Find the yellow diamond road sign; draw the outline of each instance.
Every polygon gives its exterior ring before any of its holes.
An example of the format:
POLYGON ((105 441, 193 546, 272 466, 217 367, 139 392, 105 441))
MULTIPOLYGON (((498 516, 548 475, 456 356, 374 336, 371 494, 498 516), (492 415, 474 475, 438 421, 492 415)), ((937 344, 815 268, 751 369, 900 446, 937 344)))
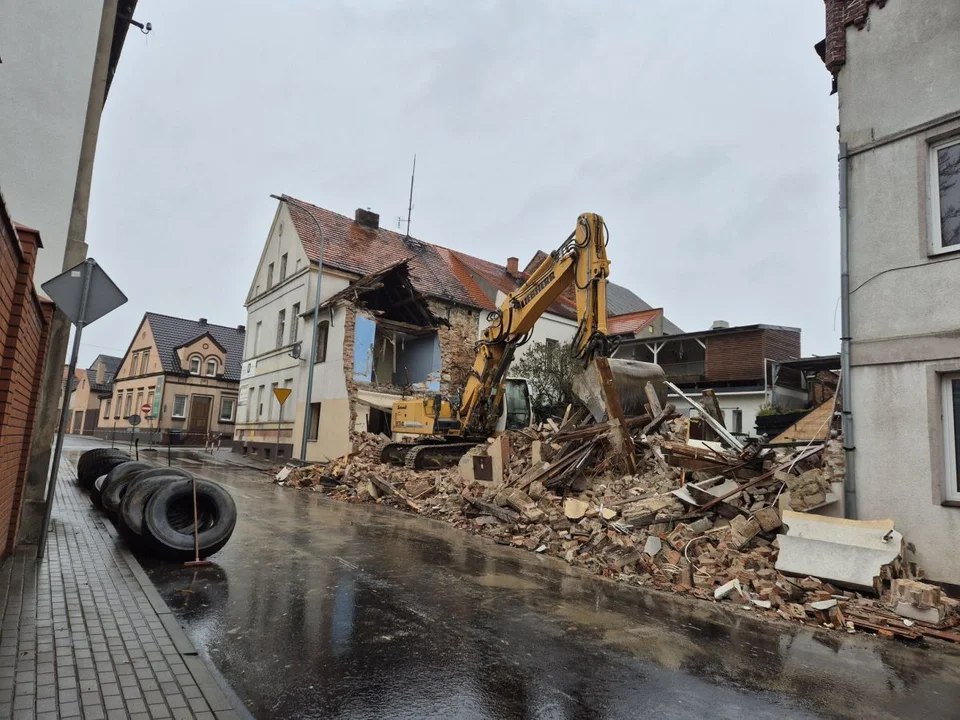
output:
POLYGON ((288 398, 292 391, 290 388, 281 388, 277 387, 272 390, 280 405, 283 405, 288 398))

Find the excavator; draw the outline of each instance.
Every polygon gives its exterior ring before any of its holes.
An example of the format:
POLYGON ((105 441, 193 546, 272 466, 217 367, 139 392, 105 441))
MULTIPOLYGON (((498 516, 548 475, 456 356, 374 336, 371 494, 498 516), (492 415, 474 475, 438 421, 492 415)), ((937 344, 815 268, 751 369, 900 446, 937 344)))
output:
POLYGON ((419 469, 435 468, 455 464, 468 450, 510 424, 511 415, 529 420, 529 413, 516 412, 518 404, 529 403, 526 380, 506 377, 516 350, 528 340, 535 323, 571 284, 575 290, 578 326, 571 345, 581 371, 574 390, 598 421, 610 414, 597 388, 599 373, 590 369, 596 358, 605 357, 623 415, 641 414, 646 382, 652 381, 659 391, 663 386, 664 372, 657 364, 612 358, 620 339, 607 333, 606 289, 610 263, 606 251, 609 236, 602 216, 587 212, 578 217, 574 232, 538 266, 522 286, 507 296, 499 308, 487 316, 489 324, 476 344, 476 357, 459 398, 446 398, 441 395, 399 400, 392 405, 391 429, 395 438, 411 437, 415 440, 389 443, 382 450, 381 461, 419 469))

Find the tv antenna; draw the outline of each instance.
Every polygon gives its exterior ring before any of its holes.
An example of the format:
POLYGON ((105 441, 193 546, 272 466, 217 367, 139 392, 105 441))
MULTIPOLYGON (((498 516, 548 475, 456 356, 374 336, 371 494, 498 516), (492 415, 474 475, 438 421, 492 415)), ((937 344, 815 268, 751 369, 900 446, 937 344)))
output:
POLYGON ((405 237, 410 238, 410 226, 412 214, 412 202, 415 176, 416 162, 416 153, 413 159, 413 168, 411 176, 410 191, 409 197, 408 212, 406 218, 398 217, 398 230, 400 229, 401 225, 405 220, 406 223, 406 230, 405 237))

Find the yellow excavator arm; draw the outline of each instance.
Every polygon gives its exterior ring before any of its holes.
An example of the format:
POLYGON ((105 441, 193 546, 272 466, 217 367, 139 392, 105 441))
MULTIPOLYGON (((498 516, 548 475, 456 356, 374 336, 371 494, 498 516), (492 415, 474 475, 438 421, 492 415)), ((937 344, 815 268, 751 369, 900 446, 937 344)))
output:
POLYGON ((490 324, 478 342, 475 361, 462 393, 457 415, 463 434, 484 434, 495 423, 504 388, 503 379, 512 361, 516 348, 526 340, 535 323, 571 284, 575 286, 578 327, 573 343, 573 353, 587 362, 594 354, 609 355, 614 349, 607 334, 606 288, 609 264, 606 252, 606 228, 602 217, 591 212, 579 216, 574 233, 537 268, 523 285, 505 298, 499 309, 489 315, 490 324))

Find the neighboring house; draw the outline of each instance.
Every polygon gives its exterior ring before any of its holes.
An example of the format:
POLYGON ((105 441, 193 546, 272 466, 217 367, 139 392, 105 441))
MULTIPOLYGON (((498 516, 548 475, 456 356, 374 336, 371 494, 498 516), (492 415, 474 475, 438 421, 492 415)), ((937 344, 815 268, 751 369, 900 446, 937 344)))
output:
POLYGON ((112 401, 112 382, 123 358, 100 354, 87 370, 77 369, 77 381, 70 398, 70 414, 66 431, 72 434, 93 435, 98 427, 98 419, 102 398, 105 403, 104 417, 109 417, 112 401))
MULTIPOLYGON (((87 257, 86 230, 95 156, 104 106, 136 7, 136 0, 87 0, 67 3, 58 0, 0 3, 0 182, 11 215, 34 228, 43 238, 32 274, 36 287, 87 257)), ((61 406, 57 404, 71 324, 62 313, 56 313, 52 320, 42 376, 28 474, 21 539, 36 543, 42 522, 53 439, 61 406)))
POLYGON ((905 538, 916 546, 916 559, 931 579, 960 584, 956 545, 960 530, 960 304, 960 90, 960 2, 935 2, 827 0, 826 7, 826 38, 817 48, 832 74, 839 99, 841 178, 848 178, 841 190, 842 255, 850 273, 841 282, 844 340, 842 387, 847 464, 847 516, 865 520, 892 517, 905 538))
MULTIPOLYGON (((379 215, 358 208, 353 219, 291 198, 278 205, 246 302, 248 334, 241 379, 240 406, 233 449, 267 458, 301 458, 304 420, 309 420, 306 459, 319 460, 340 456, 351 450, 350 430, 388 432, 391 406, 403 394, 437 392, 452 396, 457 395, 475 358, 474 345, 492 310, 523 281, 530 268, 520 273, 516 258, 501 266, 379 227, 379 215), (320 322, 316 325, 313 316, 321 241, 318 225, 322 229, 323 251, 320 322), (309 414, 305 402, 308 371, 312 363, 314 374, 309 414), (291 397, 282 408, 272 390, 290 388, 291 397), (320 332, 316 357, 309 358, 315 326, 320 332)), ((575 332, 575 310, 571 298, 558 300, 533 331, 532 340, 569 341, 575 332)), ((628 312, 650 307, 627 291, 616 286, 615 301, 628 312)))
MULTIPOLYGON (((510 257, 504 266, 459 252, 437 247, 459 280, 481 308, 490 311, 500 307, 508 294, 517 290, 549 255, 539 250, 524 269, 520 271, 518 258, 510 257)), ((578 327, 574 287, 569 287, 535 323, 527 344, 519 348, 515 359, 520 359, 533 343, 559 344, 573 342, 578 327)), ((635 319, 641 315, 650 315, 650 319, 658 318, 653 324, 661 334, 664 324, 661 310, 654 310, 631 291, 609 281, 607 285, 608 309, 608 333, 613 334, 624 334, 637 324, 635 319)), ((487 325, 484 316, 478 326, 478 339, 487 325)), ((680 331, 675 325, 666 321, 671 330, 680 331)))
POLYGON ((232 437, 236 413, 240 368, 245 332, 243 326, 231 327, 209 324, 205 318, 190 320, 148 312, 141 321, 113 379, 111 395, 102 399, 96 435, 107 438, 119 431, 130 432, 129 416, 138 415, 143 419, 136 432, 156 442, 179 444, 202 444, 215 434, 222 434, 228 440, 232 437))
MULTIPOLYGON (((646 328, 654 326, 660 316, 650 317, 637 313, 635 318, 622 324, 633 331, 633 337, 626 336, 614 356, 660 364, 668 379, 695 399, 706 389, 714 390, 724 415, 725 424, 732 432, 745 435, 754 435, 757 414, 766 403, 787 408, 803 408, 809 400, 800 373, 785 369, 774 384, 771 369, 775 361, 785 361, 800 358, 801 331, 796 328, 767 325, 730 327, 722 321, 716 321, 710 330, 672 335, 657 335, 646 332, 646 328)), ((689 414, 692 407, 673 392, 668 398, 682 413, 689 414)))

